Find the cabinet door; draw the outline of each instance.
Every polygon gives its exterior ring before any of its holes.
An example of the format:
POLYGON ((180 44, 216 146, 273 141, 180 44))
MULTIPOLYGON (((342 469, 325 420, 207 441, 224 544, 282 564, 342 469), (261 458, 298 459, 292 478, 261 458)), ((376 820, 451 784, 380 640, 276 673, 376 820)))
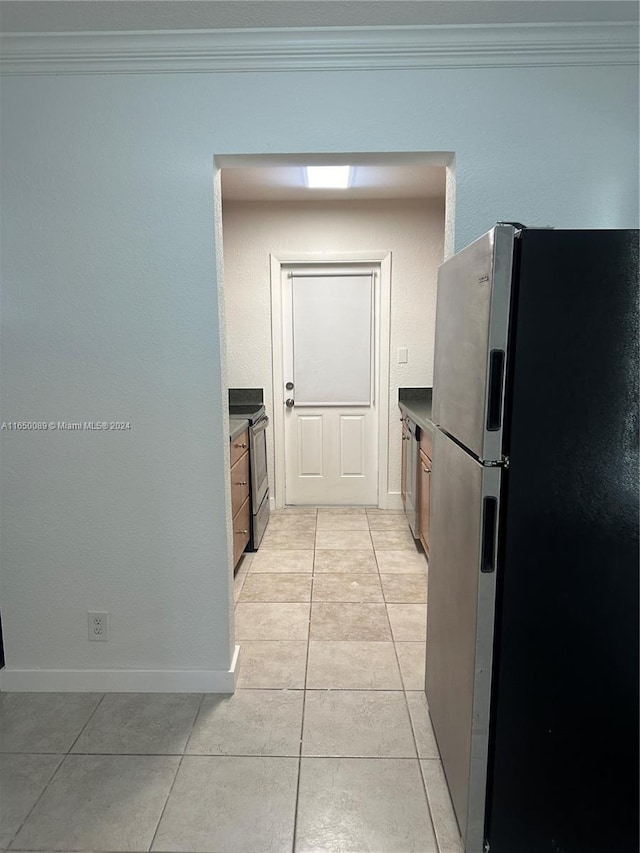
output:
POLYGON ((430 501, 431 475, 431 461, 421 450, 420 455, 419 480, 419 538, 428 557, 429 554, 429 523, 430 501))
POLYGON ((432 451, 433 441, 432 436, 430 432, 421 428, 420 433, 420 450, 427 458, 432 459, 432 451))
POLYGON ((245 452, 231 468, 232 517, 236 515, 249 495, 249 453, 245 452))
POLYGON ((233 466, 247 450, 249 446, 249 441, 248 430, 246 430, 230 442, 230 465, 233 466))
POLYGON ((247 497, 242 506, 233 519, 233 555, 234 567, 236 566, 245 548, 249 541, 250 535, 251 513, 250 498, 247 497))

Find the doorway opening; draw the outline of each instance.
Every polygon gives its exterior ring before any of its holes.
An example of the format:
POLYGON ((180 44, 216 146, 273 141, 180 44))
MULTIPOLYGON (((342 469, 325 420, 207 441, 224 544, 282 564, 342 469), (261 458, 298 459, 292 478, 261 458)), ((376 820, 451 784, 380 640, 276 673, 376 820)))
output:
MULTIPOLYGON (((400 509, 400 443, 397 404, 399 387, 427 387, 431 385, 436 269, 453 245, 453 204, 455 184, 452 153, 429 153, 300 155, 227 155, 215 157, 219 247, 219 281, 222 292, 221 328, 226 345, 226 375, 229 388, 262 388, 272 427, 267 434, 271 509, 298 504, 334 505, 367 504, 383 509, 400 509), (334 419, 334 438, 342 429, 343 448, 333 441, 344 483, 352 487, 367 479, 356 463, 365 457, 376 482, 375 492, 349 499, 327 491, 327 482, 319 474, 320 463, 329 464, 331 441, 320 451, 329 419, 308 409, 296 429, 303 443, 291 441, 286 428, 305 407, 299 396, 287 394, 284 357, 285 353, 282 289, 283 277, 293 273, 293 267, 320 270, 347 264, 360 266, 373 280, 371 310, 371 397, 374 425, 358 410, 334 419), (350 164, 351 186, 343 190, 311 189, 305 185, 305 165, 350 164), (303 462, 306 495, 298 496, 286 477, 303 462), (375 443, 375 454, 369 455, 369 440, 375 443), (287 399, 294 401, 293 411, 287 411, 287 399), (314 496, 308 487, 322 487, 314 496)), ((335 340, 326 322, 323 335, 332 351, 340 344, 346 368, 353 368, 363 346, 355 344, 350 357, 345 332, 335 340)))

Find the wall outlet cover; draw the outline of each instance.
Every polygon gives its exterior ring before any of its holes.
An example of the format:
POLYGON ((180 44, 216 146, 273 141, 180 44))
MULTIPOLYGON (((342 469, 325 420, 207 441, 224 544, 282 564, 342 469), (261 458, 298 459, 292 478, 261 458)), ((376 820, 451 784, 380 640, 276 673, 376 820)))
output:
POLYGON ((106 642, 108 639, 108 612, 88 611, 88 639, 91 641, 106 642))

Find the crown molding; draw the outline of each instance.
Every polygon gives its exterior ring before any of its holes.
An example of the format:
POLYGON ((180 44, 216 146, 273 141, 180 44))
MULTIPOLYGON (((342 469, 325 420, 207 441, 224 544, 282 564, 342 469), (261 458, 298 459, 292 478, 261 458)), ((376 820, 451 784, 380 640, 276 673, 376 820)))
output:
POLYGON ((60 33, 18 33, 0 35, 0 73, 11 75, 53 74, 174 73, 364 70, 388 70, 452 68, 614 65, 638 64, 638 26, 636 22, 600 24, 489 25, 375 28, 330 28, 60 33))

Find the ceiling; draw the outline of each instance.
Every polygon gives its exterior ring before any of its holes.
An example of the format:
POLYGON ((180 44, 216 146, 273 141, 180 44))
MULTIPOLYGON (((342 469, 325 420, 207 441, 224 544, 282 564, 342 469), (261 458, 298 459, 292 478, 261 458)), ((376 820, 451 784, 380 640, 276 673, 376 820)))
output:
POLYGON ((0 0, 0 29, 4 32, 54 32, 204 29, 444 25, 601 22, 637 21, 639 4, 633 0, 503 0, 206 0, 143 0, 0 0))
POLYGON ((445 195, 446 165, 435 163, 433 155, 406 155, 402 154, 370 155, 346 155, 314 155, 305 160, 295 157, 278 159, 253 157, 244 165, 240 157, 235 165, 225 167, 223 157, 222 170, 222 192, 224 201, 308 201, 387 199, 407 199, 426 198, 443 200, 445 195), (342 190, 309 189, 305 185, 304 165, 307 161, 309 165, 352 165, 350 187, 342 190))

